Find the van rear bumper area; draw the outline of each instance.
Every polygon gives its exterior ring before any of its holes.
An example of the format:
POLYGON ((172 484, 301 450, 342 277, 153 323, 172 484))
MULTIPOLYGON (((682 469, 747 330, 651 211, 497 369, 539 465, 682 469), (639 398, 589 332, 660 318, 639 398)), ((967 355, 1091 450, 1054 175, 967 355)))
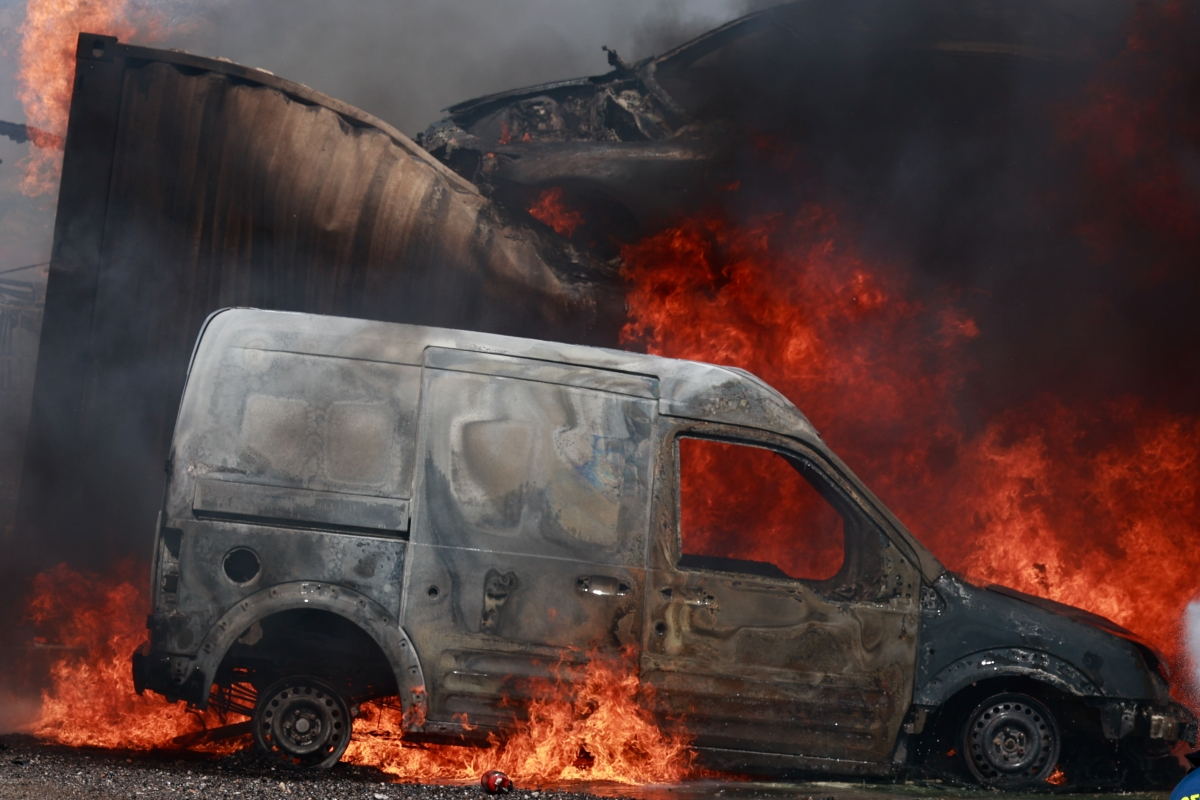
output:
POLYGON ((203 698, 203 688, 201 684, 199 671, 192 669, 194 662, 192 657, 153 652, 148 640, 135 650, 131 658, 132 675, 135 690, 140 696, 147 690, 163 695, 172 702, 182 699, 190 703, 199 703, 203 698))

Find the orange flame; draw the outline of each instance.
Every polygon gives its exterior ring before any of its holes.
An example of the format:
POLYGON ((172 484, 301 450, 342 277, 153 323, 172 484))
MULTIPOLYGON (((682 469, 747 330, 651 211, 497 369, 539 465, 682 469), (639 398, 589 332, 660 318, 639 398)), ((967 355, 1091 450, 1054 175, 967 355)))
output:
POLYGON ((144 9, 131 7, 130 0, 28 0, 25 19, 20 28, 19 64, 17 97, 23 104, 33 148, 23 163, 22 192, 28 196, 44 195, 55 190, 61 170, 62 146, 66 133, 75 69, 75 54, 78 34, 83 31, 111 35, 126 39, 136 36, 153 39, 160 35, 162 22, 159 16, 144 9))
POLYGON ((563 201, 563 189, 559 187, 552 187, 542 191, 538 199, 528 210, 531 216, 546 225, 554 229, 559 235, 570 238, 578 227, 585 221, 581 212, 567 209, 563 201))
POLYGON ((684 734, 662 732, 639 703, 640 682, 631 660, 596 658, 589 663, 584 680, 573 688, 560 683, 544 686, 541 699, 530 702, 527 718, 502 742, 490 735, 491 748, 483 749, 444 745, 406 746, 396 735, 401 717, 397 708, 376 707, 374 728, 359 722, 346 757, 350 762, 379 766, 402 781, 439 782, 474 781, 487 769, 500 769, 522 785, 551 785, 588 780, 633 784, 674 782, 691 774, 694 755, 684 734))
MULTIPOLYGON (((997 582, 1099 613, 1151 639, 1179 666, 1178 629, 1185 607, 1195 594, 1192 549, 1200 516, 1200 420, 1148 408, 1133 399, 1070 409, 1052 398, 1031 402, 970 433, 954 404, 967 369, 962 344, 978 334, 974 322, 947 302, 928 308, 909 299, 905 283, 895 266, 868 263, 848 246, 835 218, 829 211, 809 206, 790 220, 772 216, 737 227, 715 217, 692 220, 623 250, 629 319, 621 337, 658 354, 735 365, 755 372, 792 399, 812 419, 829 442, 946 564, 980 583, 997 582)), ((752 480, 753 470, 722 470, 707 480, 752 480)), ((788 564, 787 551, 768 555, 758 550, 750 558, 788 564)))
POLYGON ((221 725, 214 712, 189 712, 182 702, 173 704, 154 694, 135 695, 129 657, 147 634, 141 623, 149 606, 142 587, 146 582, 133 577, 148 570, 135 570, 131 561, 119 566, 117 580, 108 580, 61 565, 36 577, 27 608, 28 617, 48 639, 76 651, 57 660, 50 669, 51 685, 43 691, 41 713, 30 729, 35 735, 64 744, 143 750, 170 747, 172 738, 221 725))
MULTIPOLYGON (((400 740, 401 716, 397 707, 368 703, 367 718, 358 721, 346 761, 377 766, 405 781, 440 782, 475 780, 487 769, 502 769, 521 783, 541 785, 586 780, 634 784, 675 781, 691 773, 693 757, 686 734, 662 732, 639 703, 640 684, 632 658, 619 660, 596 657, 590 662, 583 680, 571 688, 562 682, 541 686, 540 699, 531 703, 525 720, 502 742, 491 736, 492 749, 442 745, 411 745, 400 740)), ((51 686, 43 692, 41 713, 30 729, 35 735, 64 744, 143 750, 173 747, 172 739, 223 725, 215 712, 188 711, 183 702, 172 704, 155 694, 135 695, 129 657, 146 636, 139 623, 148 604, 131 563, 126 561, 112 581, 62 565, 36 577, 26 613, 46 637, 75 652, 60 658, 50 669, 51 686)), ((247 739, 203 744, 209 751, 228 752, 248 746, 247 739)))
POLYGON ((833 577, 843 565, 844 537, 839 516, 799 474, 782 466, 770 451, 696 439, 685 439, 679 444, 681 529, 683 552, 690 555, 728 557, 774 564, 785 574, 796 579, 826 580, 833 577), (799 530, 804 532, 803 543, 794 537, 799 530), (734 476, 735 485, 729 485, 729 476, 734 476))
POLYGON ((942 481, 944 506, 936 513, 925 511, 926 524, 946 525, 931 544, 950 564, 982 582, 996 582, 1093 611, 1149 638, 1166 654, 1174 667, 1182 667, 1186 655, 1177 637, 1185 607, 1197 592, 1190 567, 1200 511, 1200 419, 1157 410, 1131 399, 1073 408, 1047 397, 1005 414, 962 446, 955 474, 942 481))

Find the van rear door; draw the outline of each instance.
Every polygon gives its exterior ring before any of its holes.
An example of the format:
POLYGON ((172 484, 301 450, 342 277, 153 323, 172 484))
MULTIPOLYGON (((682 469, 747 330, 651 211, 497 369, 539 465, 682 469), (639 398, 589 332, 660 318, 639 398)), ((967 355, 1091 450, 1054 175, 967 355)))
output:
POLYGON ((425 353, 418 446, 418 469, 402 621, 420 656, 429 693, 427 732, 458 733, 462 722, 489 727, 507 724, 526 698, 545 694, 545 681, 574 676, 592 655, 616 652, 641 640, 651 441, 658 383, 652 378, 534 360, 431 347, 425 353))

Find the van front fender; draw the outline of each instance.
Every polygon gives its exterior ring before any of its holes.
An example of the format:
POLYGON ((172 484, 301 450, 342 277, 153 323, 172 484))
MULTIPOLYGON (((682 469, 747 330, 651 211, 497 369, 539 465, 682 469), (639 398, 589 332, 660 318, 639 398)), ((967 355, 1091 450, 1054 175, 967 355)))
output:
POLYGON ((269 587, 241 600, 212 626, 201 645, 194 663, 193 673, 202 676, 203 693, 197 705, 202 709, 206 707, 216 672, 228 649, 254 623, 279 612, 297 609, 315 609, 337 614, 358 626, 374 639, 391 664, 395 677, 403 710, 404 730, 419 731, 423 728, 427 709, 425 682, 417 655, 407 634, 382 606, 362 594, 342 586, 316 582, 292 582, 269 587))
POLYGON ((1086 675, 1067 661, 1042 651, 1016 647, 990 649, 964 656, 943 668, 923 684, 914 688, 913 705, 938 707, 962 690, 974 683, 998 677, 1026 677, 1046 684, 1065 693, 1082 697, 1099 696, 1103 694, 1086 675))

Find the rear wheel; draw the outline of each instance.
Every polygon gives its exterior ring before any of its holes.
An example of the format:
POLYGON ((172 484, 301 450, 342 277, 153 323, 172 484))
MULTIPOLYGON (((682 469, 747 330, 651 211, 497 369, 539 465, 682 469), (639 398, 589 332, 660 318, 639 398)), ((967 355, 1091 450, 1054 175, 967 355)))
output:
POLYGON ((976 707, 969 716, 961 732, 959 746, 970 772, 977 782, 987 787, 1009 789, 1043 783, 1052 775, 1058 763, 1061 743, 1058 723, 1048 708, 1030 696, 1017 693, 1006 693, 992 696, 976 707))
POLYGON ((312 768, 329 768, 339 761, 349 743, 352 721, 344 700, 325 683, 310 677, 292 677, 276 682, 260 695, 256 704, 252 720, 255 741, 260 751, 272 759, 290 766, 312 768))

